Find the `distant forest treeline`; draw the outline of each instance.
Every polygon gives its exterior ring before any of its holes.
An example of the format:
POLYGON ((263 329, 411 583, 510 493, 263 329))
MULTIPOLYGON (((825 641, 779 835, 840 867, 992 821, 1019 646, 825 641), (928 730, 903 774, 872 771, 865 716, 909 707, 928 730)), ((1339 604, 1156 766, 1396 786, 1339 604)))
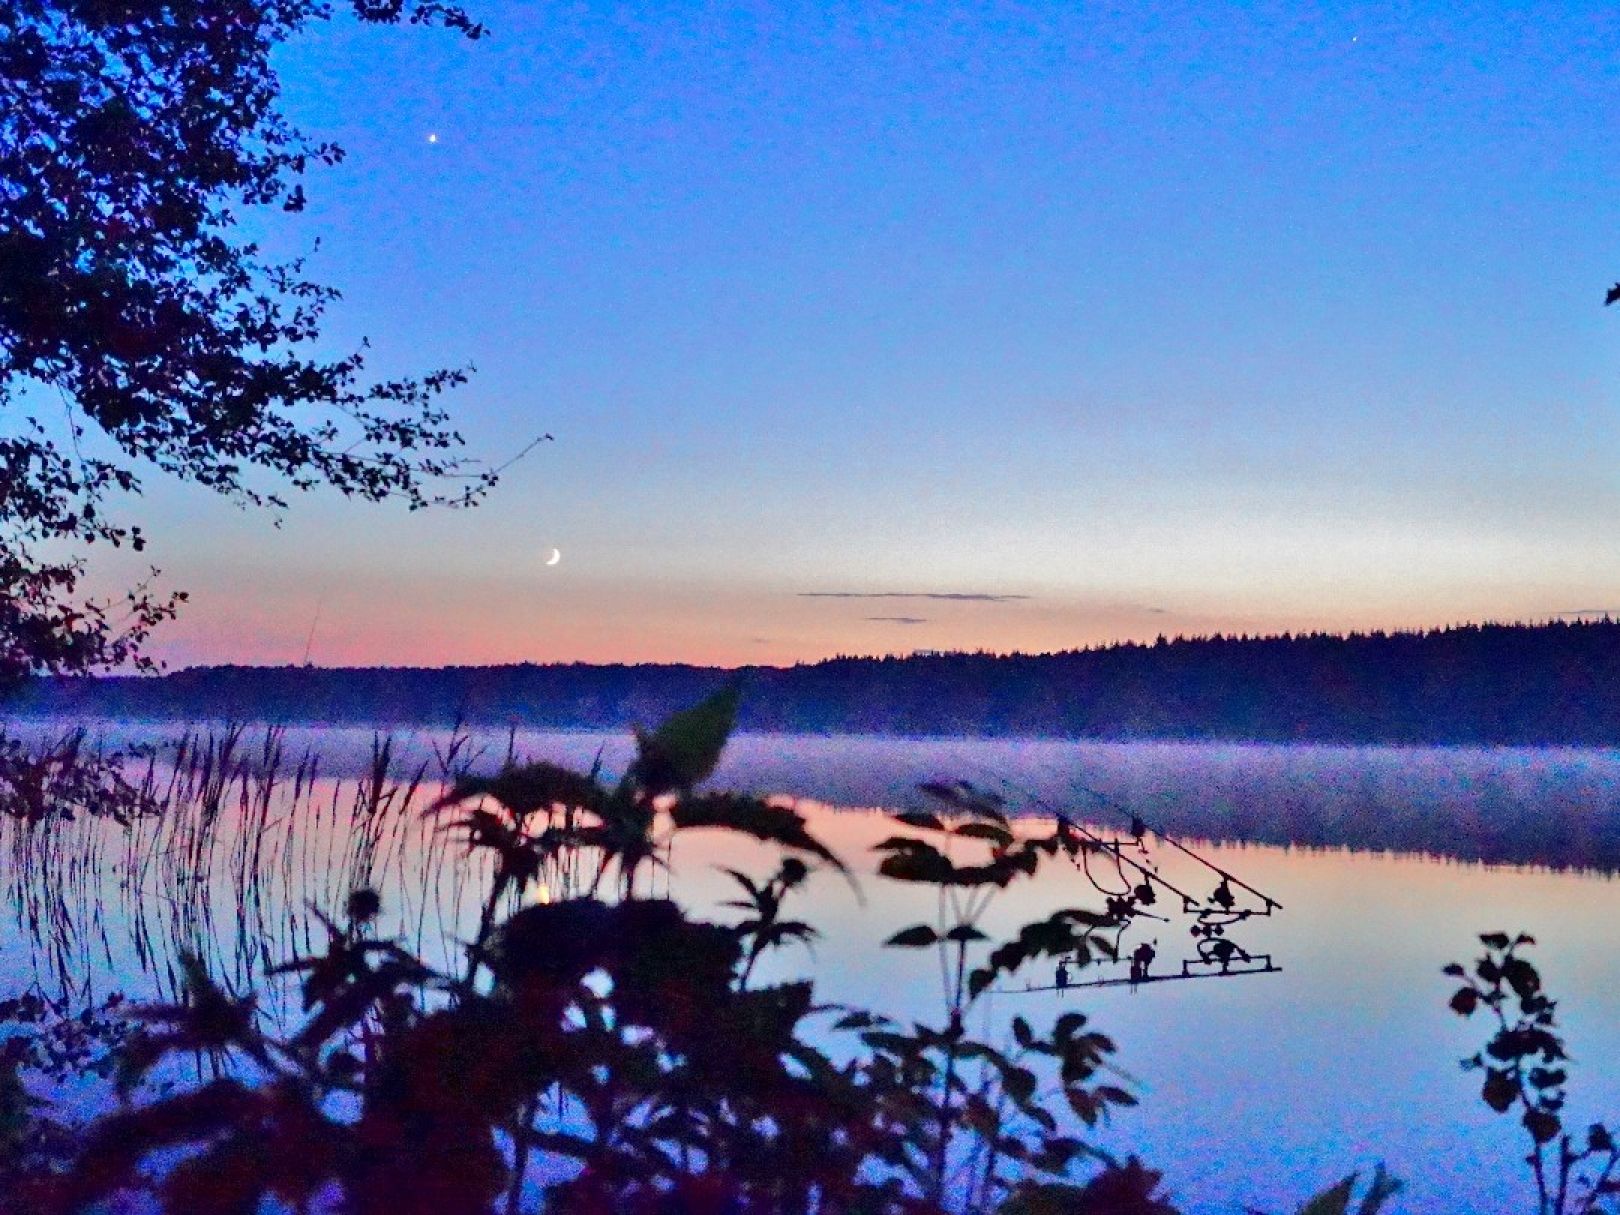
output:
POLYGON ((1620 744, 1620 622, 1607 619, 1530 625, 1469 625, 1422 632, 1180 638, 1039 655, 956 653, 877 658, 844 657, 787 668, 753 667, 734 670, 678 665, 517 665, 439 668, 204 667, 161 676, 35 682, 8 708, 12 713, 190 719, 221 718, 324 723, 507 724, 562 728, 616 728, 653 722, 735 678, 744 684, 741 729, 785 732, 1362 742, 1520 744, 1620 744))

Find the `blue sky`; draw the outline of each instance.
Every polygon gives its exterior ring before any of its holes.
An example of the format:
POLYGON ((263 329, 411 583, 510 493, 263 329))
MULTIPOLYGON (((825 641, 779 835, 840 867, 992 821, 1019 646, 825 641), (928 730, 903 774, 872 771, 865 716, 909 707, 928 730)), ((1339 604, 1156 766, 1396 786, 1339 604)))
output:
POLYGON ((281 525, 155 480, 143 508, 167 576, 195 599, 163 644, 172 661, 348 661, 665 660, 774 662, 921 648, 1049 649, 1160 633, 1418 626, 1619 606, 1620 311, 1599 306, 1620 265, 1615 134, 1620 18, 1611 5, 877 5, 538 5, 482 2, 489 40, 332 24, 281 55, 289 111, 311 132, 346 145, 348 162, 313 179, 306 215, 262 221, 273 249, 315 253, 312 270, 346 291, 332 328, 334 348, 369 335, 380 372, 473 362, 478 377, 453 400, 474 451, 498 460, 540 432, 554 433, 477 512, 424 516, 306 496, 281 525), (824 592, 969 598, 835 598, 824 592))

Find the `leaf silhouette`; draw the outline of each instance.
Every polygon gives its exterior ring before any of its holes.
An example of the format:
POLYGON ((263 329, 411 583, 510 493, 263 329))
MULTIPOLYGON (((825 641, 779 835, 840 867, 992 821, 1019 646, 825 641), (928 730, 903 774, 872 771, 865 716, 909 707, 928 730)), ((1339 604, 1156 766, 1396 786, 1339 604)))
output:
POLYGON ((1011 844, 1014 838, 1011 832, 1004 827, 992 822, 970 822, 955 828, 954 833, 960 837, 987 840, 999 846, 1005 846, 1011 844))
POLYGON ((477 796, 489 795, 515 816, 522 818, 557 805, 596 810, 603 802, 605 793, 593 778, 553 764, 538 762, 533 764, 507 767, 493 777, 463 776, 432 806, 435 811, 477 796))
POLYGON ((945 824, 939 817, 931 813, 923 811, 906 811, 896 813, 892 815, 895 820, 903 825, 919 829, 940 830, 945 830, 945 824))
POLYGON ((734 683, 691 707, 672 714, 650 734, 637 728, 638 756, 632 770, 635 781, 648 795, 655 796, 666 792, 689 790, 708 776, 718 763, 733 727, 741 691, 734 683))
POLYGON ((1482 1088, 1482 1098, 1496 1113, 1505 1113, 1514 1103, 1518 1096, 1518 1089, 1505 1072, 1495 1068, 1488 1068, 1482 1088))
POLYGON ((980 789, 969 782, 959 780, 952 782, 924 782, 917 787, 920 791, 958 811, 980 818, 1006 825, 1005 799, 993 792, 980 789))
POLYGON ((1387 1200, 1403 1188, 1402 1182, 1392 1177, 1381 1163, 1376 1166, 1374 1174, 1362 1202, 1358 1208, 1358 1215, 1377 1215, 1387 1200))
POLYGON ((847 868, 839 858, 809 833, 802 815, 790 808, 774 805, 756 798, 731 794, 716 793, 684 797, 671 808, 671 821, 680 829, 711 828, 725 829, 815 855, 847 874, 847 868))
POLYGON ((1348 1215, 1356 1181, 1358 1176, 1352 1173, 1327 1190, 1311 1199, 1300 1208, 1298 1215, 1348 1215))
POLYGON ((937 943, 940 939, 938 933, 930 926, 919 924, 898 931, 884 942, 884 947, 921 948, 937 943))

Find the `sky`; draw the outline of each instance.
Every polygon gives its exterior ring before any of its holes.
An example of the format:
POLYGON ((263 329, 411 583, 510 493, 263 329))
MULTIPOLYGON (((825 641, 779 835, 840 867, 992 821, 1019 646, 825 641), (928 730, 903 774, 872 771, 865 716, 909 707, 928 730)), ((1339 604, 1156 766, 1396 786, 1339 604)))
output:
MULTIPOLYGON (((1620 162, 1614 157, 1620 14, 1612 4, 532 4, 471 0, 489 39, 332 23, 279 54, 288 113, 349 157, 308 181, 308 212, 253 218, 256 235, 345 292, 328 332, 334 352, 367 337, 382 375, 472 363, 478 374, 449 400, 472 453, 498 463, 549 432, 478 510, 417 513, 307 494, 278 522, 153 476, 138 508, 167 581, 193 597, 155 649, 174 666, 211 662, 425 665, 527 661, 770 663, 925 649, 1051 650, 1161 634, 1418 627, 1620 609, 1620 310, 1600 306, 1620 270, 1620 162)), ((108 587, 131 572, 115 562, 96 567, 108 587)))

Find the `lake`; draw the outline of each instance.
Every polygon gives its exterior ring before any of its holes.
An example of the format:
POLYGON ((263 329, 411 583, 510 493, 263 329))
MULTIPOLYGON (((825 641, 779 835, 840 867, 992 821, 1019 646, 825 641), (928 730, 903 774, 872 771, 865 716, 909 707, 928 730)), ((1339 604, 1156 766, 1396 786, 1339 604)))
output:
MULTIPOLYGON (((1541 943, 1532 955, 1557 998, 1572 1054, 1571 1124, 1620 1113, 1620 887, 1608 875, 1620 854, 1620 755, 1609 751, 1273 747, 739 736, 712 784, 799 798, 815 833, 851 863, 858 890, 831 872, 814 875, 796 914, 821 930, 813 952, 786 950, 771 961, 780 976, 814 970, 822 996, 902 1016, 939 1019, 940 979, 933 951, 880 950, 879 942, 899 926, 937 918, 935 895, 876 877, 869 848, 893 826, 879 807, 920 806, 919 781, 964 778, 1006 795, 1017 812, 1042 817, 1056 808, 1118 840, 1134 813, 1190 847, 1190 856, 1152 835, 1140 858, 1164 880, 1202 900, 1226 871, 1282 908, 1231 926, 1231 938, 1280 969, 1240 976, 1193 964, 1201 979, 1051 991, 1051 972, 1031 973, 987 998, 979 1029, 999 1038, 1014 1013, 1041 1020, 1078 1008, 1118 1042, 1117 1062, 1142 1102, 1098 1136, 1110 1150, 1143 1156, 1187 1211, 1283 1210, 1346 1172, 1382 1162, 1408 1182, 1401 1211, 1509 1211, 1528 1207, 1522 1128, 1487 1111, 1456 1060, 1482 1046, 1485 1026, 1451 1014, 1442 964, 1475 957, 1481 930, 1530 931, 1541 943)), ((436 735, 400 733, 391 746, 388 780, 372 785, 375 737, 365 730, 283 730, 272 781, 262 731, 247 731, 226 763, 182 753, 184 808, 132 831, 85 819, 45 834, 5 824, 12 917, 0 942, 6 975, 149 996, 170 989, 175 952, 200 949, 225 982, 244 989, 318 933, 307 906, 337 907, 350 885, 370 881, 384 892, 386 926, 433 951, 466 928, 480 874, 420 811, 437 794, 436 735)), ((719 865, 762 870, 770 855, 755 844, 711 832, 682 833, 660 887, 701 906, 731 896, 719 865)), ((1061 906, 1099 907, 1120 872, 1084 873, 1065 860, 999 896, 983 925, 992 935, 1061 906)), ((621 735, 522 733, 473 737, 462 754, 491 769, 507 753, 620 772, 631 752, 621 735)), ((1152 940, 1155 977, 1198 957, 1190 920, 1168 904, 1166 922, 1134 925, 1127 945, 1152 940)), ((101 723, 108 744, 163 743, 151 772, 172 781, 176 727, 101 723)), ((1075 982, 1127 977, 1124 965, 1074 975, 1075 982)), ((269 985, 267 1009, 285 1012, 290 992, 269 985)), ((1265 907, 1240 886, 1240 906, 1265 907)))

